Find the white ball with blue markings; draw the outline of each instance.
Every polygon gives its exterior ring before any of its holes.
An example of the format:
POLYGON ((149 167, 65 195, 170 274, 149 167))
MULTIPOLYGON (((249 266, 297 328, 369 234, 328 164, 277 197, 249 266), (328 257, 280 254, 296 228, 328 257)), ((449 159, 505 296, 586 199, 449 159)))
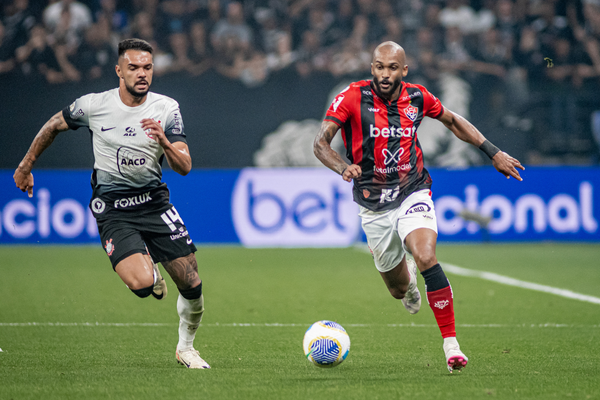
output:
POLYGON ((338 323, 331 321, 323 320, 315 323, 307 330, 304 336, 303 344, 304 352, 308 360, 317 366, 326 368, 337 366, 346 359, 350 349, 350 339, 345 329, 338 323))

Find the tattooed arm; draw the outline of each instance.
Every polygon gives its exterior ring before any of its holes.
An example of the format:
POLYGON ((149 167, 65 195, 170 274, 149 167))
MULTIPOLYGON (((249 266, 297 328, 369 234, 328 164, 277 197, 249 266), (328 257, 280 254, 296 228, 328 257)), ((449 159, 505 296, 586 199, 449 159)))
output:
POLYGON ((45 149, 49 147, 58 133, 68 130, 69 128, 61 112, 58 112, 44 125, 34 139, 28 151, 16 170, 13 176, 16 186, 24 192, 28 192, 29 197, 33 197, 33 192, 34 180, 31 171, 35 162, 45 149))
POLYGON ((314 154, 324 165, 341 175, 345 181, 349 182, 354 178, 360 177, 362 173, 361 167, 355 164, 349 165, 344 161, 338 153, 331 148, 331 142, 333 139, 339 128, 336 124, 330 121, 324 121, 319 132, 314 141, 314 154))

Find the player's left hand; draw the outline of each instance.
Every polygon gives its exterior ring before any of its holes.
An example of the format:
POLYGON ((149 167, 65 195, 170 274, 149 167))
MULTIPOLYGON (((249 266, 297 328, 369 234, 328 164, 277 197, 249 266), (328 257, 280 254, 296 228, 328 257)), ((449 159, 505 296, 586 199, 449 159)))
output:
POLYGON ((152 119, 145 119, 141 120, 142 128, 147 137, 155 141, 163 147, 167 146, 170 142, 168 140, 160 123, 152 119))
POLYGON ((492 163, 497 170, 509 179, 511 176, 520 181, 523 180, 520 175, 517 169, 526 170, 525 169, 518 160, 512 157, 505 152, 499 151, 492 159, 492 163))

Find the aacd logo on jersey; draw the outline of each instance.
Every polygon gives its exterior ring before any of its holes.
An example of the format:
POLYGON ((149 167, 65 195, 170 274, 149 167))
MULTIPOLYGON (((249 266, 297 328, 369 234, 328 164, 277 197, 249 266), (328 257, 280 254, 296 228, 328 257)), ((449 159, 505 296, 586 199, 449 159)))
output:
POLYGON ((358 206, 352 201, 352 185, 342 180, 340 176, 326 169, 244 169, 236 182, 232 198, 232 213, 235 230, 243 245, 253 247, 281 246, 286 247, 341 247, 351 245, 359 236, 360 222, 358 216, 358 206))

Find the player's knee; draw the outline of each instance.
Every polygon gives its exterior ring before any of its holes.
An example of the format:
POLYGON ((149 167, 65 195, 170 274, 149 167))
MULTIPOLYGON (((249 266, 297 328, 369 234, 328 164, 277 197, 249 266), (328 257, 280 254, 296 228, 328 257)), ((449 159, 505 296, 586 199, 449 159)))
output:
POLYGON ((436 264, 437 264, 437 259, 434 252, 424 252, 419 254, 417 254, 413 253, 414 258, 420 270, 428 269, 429 268, 436 264))
POLYGON ((185 299, 189 300, 193 300, 198 299, 201 297, 202 293, 202 283, 201 281, 198 285, 192 288, 186 289, 182 289, 180 288, 178 289, 180 293, 185 299))
POLYGON ((405 286, 407 287, 399 287, 389 288, 389 291, 392 296, 393 297, 400 300, 404 298, 407 292, 407 288, 409 287, 405 286))
POLYGON ((132 290, 143 290, 148 288, 148 287, 152 288, 154 281, 153 275, 146 276, 138 276, 128 277, 124 280, 128 287, 132 290))
POLYGON ((152 294, 153 289, 153 285, 151 285, 149 286, 144 288, 138 289, 132 289, 130 288, 131 291, 139 297, 141 298, 145 298, 152 294))

